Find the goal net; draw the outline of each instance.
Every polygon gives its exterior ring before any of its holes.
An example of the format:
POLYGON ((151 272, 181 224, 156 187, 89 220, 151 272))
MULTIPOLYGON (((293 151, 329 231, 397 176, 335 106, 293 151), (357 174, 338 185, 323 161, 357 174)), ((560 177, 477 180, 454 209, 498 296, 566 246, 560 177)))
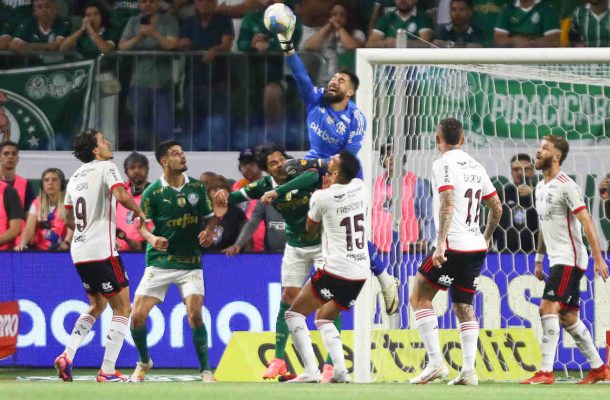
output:
MULTIPOLYGON (((570 140, 570 152, 562 167, 579 184, 598 231, 603 251, 608 247, 604 232, 610 237, 609 223, 598 189, 599 184, 610 170, 610 50, 606 49, 454 49, 376 50, 358 51, 358 72, 361 82, 357 100, 369 124, 362 157, 371 191, 372 238, 387 262, 389 272, 399 280, 400 307, 394 316, 386 315, 378 283, 372 278, 358 300, 355 315, 355 349, 354 368, 356 381, 405 381, 420 373, 426 362, 425 350, 414 325, 414 314, 408 303, 410 289, 421 260, 429 249, 435 234, 432 212, 431 166, 438 155, 435 144, 435 133, 440 119, 453 116, 464 123, 466 138, 464 149, 485 166, 503 203, 504 214, 479 278, 475 307, 481 328, 476 363, 479 380, 516 380, 531 376, 541 365, 539 342, 542 332, 538 308, 544 285, 533 276, 535 246, 538 224, 531 191, 540 177, 526 157, 533 163, 538 142, 545 134, 562 134, 570 140)), ((581 284, 581 318, 590 329, 603 357, 606 351, 606 331, 610 329, 610 284, 594 278, 591 265, 581 284)), ((461 348, 456 319, 446 292, 439 292, 433 304, 439 323, 441 346, 452 379, 462 364, 461 348)), ((570 336, 562 333, 554 368, 561 377, 577 376, 590 367, 570 336)), ((487 209, 482 208, 480 225, 485 226, 487 209)))

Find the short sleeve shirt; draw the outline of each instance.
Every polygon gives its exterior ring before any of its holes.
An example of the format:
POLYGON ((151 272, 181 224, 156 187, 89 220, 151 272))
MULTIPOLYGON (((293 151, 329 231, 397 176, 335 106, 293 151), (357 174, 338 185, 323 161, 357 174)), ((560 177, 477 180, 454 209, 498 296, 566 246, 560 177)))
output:
POLYGON ((222 38, 227 35, 234 36, 234 30, 231 18, 220 14, 214 14, 207 26, 203 26, 200 22, 197 16, 190 17, 184 20, 181 26, 180 33, 180 38, 189 38, 193 44, 193 50, 207 50, 222 43, 222 38))
POLYGON ((31 18, 21 25, 17 30, 15 37, 27 43, 52 43, 59 37, 68 37, 72 30, 71 22, 67 19, 57 17, 53 22, 50 30, 46 32, 41 30, 37 21, 35 18, 31 18))
POLYGON ((541 37, 560 32, 559 19, 554 9, 545 3, 538 1, 530 9, 523 9, 516 4, 508 7, 499 15, 495 28, 496 31, 509 33, 510 36, 525 36, 531 38, 541 37))
MULTIPOLYGON (((99 49, 89 34, 85 31, 79 38, 77 42, 77 49, 80 54, 86 59, 96 58, 100 53, 99 49)), ((109 29, 103 28, 100 35, 105 42, 113 42, 116 46, 116 37, 113 31, 109 29)))
POLYGON ((404 29, 408 32, 414 35, 421 35, 422 32, 431 31, 433 26, 432 21, 429 15, 419 10, 414 9, 407 19, 403 19, 398 13, 397 11, 382 15, 378 20, 375 27, 375 32, 381 33, 384 37, 397 38, 397 29, 404 29))
POLYGON ((437 34, 436 38, 443 41, 448 42, 453 42, 455 45, 455 47, 464 47, 470 44, 477 44, 482 45, 484 40, 482 32, 477 28, 473 26, 469 26, 464 32, 458 32, 454 29, 453 24, 450 23, 440 28, 437 34))
POLYGON ((589 4, 578 8, 573 12, 571 30, 586 47, 606 47, 610 46, 610 11, 606 10, 603 14, 599 15, 592 12, 589 4))

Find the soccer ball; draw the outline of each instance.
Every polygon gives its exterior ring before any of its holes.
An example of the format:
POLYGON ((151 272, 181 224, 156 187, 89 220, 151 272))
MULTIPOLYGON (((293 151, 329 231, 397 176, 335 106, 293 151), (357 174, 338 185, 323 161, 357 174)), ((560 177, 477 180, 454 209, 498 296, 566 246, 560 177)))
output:
POLYGON ((264 15, 264 24, 269 31, 275 34, 280 34, 286 32, 291 25, 295 25, 296 17, 291 9, 283 3, 276 3, 266 8, 264 15))

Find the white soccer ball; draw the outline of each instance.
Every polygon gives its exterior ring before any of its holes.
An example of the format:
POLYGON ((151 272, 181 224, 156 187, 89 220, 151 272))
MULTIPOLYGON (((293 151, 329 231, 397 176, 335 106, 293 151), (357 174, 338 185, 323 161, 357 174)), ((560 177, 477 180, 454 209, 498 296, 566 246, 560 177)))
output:
POLYGON ((292 24, 292 27, 296 21, 296 17, 292 10, 286 5, 282 3, 276 3, 266 8, 264 15, 264 23, 267 29, 274 34, 278 34, 286 32, 292 24))

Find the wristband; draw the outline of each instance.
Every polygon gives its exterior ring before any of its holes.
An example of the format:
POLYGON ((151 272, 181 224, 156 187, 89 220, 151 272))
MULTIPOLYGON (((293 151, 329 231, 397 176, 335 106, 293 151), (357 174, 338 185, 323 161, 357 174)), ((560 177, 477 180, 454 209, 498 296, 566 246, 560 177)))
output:
POLYGON ((543 262, 545 254, 537 253, 536 252, 535 258, 535 262, 543 262))

